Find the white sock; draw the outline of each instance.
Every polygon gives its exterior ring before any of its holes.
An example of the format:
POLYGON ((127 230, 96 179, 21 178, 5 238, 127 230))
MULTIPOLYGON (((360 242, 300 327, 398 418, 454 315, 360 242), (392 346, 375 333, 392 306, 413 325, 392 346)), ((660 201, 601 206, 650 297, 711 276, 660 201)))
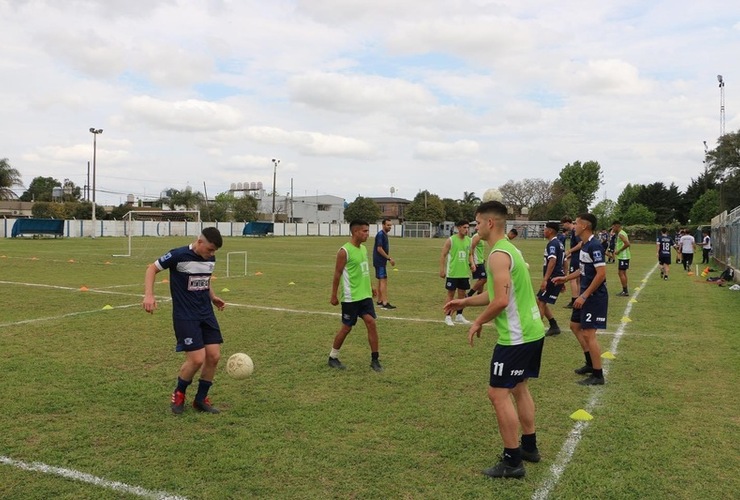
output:
POLYGON ((330 358, 334 358, 334 359, 338 358, 339 352, 339 350, 337 349, 332 348, 330 353, 329 356, 330 358))

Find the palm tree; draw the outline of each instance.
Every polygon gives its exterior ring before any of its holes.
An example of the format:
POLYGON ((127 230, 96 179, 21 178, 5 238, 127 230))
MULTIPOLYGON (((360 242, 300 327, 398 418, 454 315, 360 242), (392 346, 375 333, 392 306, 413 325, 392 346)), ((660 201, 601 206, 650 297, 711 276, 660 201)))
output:
POLYGON ((12 168, 7 158, 0 159, 0 200, 8 200, 16 198, 18 197, 11 188, 14 186, 23 186, 21 179, 21 175, 17 169, 12 168))
POLYGON ((463 198, 458 201, 462 204, 478 205, 481 201, 480 198, 476 196, 474 192, 464 192, 463 194, 463 198))

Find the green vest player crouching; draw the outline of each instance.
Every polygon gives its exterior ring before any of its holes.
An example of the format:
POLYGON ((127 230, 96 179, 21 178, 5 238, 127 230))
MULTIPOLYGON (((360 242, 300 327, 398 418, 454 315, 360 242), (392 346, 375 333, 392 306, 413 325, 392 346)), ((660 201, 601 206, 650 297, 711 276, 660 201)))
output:
POLYGON ((355 220, 350 223, 351 240, 340 248, 337 254, 330 303, 335 306, 340 303, 338 292, 341 284, 341 293, 342 325, 334 339, 332 348, 329 355, 328 365, 333 368, 340 369, 346 369, 338 358, 339 351, 346 337, 356 323, 358 317, 362 318, 367 329, 369 342, 371 350, 371 362, 370 367, 377 372, 384 371, 379 362, 379 344, 374 306, 372 298, 375 294, 375 290, 371 288, 371 283, 367 250, 363 243, 369 238, 369 223, 355 220))
POLYGON ((537 447, 535 428, 535 405, 528 388, 528 378, 538 378, 545 334, 527 266, 518 250, 505 236, 507 207, 498 201, 489 201, 480 205, 476 211, 477 231, 492 249, 486 260, 487 282, 487 293, 450 301, 444 306, 447 312, 460 309, 467 306, 486 306, 485 310, 477 317, 468 330, 468 340, 472 347, 475 335, 480 337, 483 324, 493 320, 498 332, 498 340, 493 352, 490 368, 488 395, 495 412, 504 448, 500 462, 482 471, 484 475, 494 478, 507 477, 523 477, 526 473, 522 460, 533 462, 541 461, 537 447), (517 440, 520 425, 522 430, 521 443, 517 440), (511 398, 513 394, 516 408, 511 398))

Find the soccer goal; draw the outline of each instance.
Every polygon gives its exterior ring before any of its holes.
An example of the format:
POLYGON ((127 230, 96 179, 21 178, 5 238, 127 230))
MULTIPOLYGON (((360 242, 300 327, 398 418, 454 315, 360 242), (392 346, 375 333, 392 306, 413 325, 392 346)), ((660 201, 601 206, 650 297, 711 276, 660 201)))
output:
POLYGON ((434 235, 432 231, 432 222, 406 221, 403 224, 403 236, 411 238, 430 238, 434 235))
POLYGON ((127 253, 112 255, 116 257, 130 257, 132 253, 132 240, 134 236, 182 236, 188 234, 187 223, 192 222, 201 223, 200 210, 185 210, 181 211, 165 210, 147 210, 145 211, 129 211, 123 218, 123 232, 127 239, 127 253))

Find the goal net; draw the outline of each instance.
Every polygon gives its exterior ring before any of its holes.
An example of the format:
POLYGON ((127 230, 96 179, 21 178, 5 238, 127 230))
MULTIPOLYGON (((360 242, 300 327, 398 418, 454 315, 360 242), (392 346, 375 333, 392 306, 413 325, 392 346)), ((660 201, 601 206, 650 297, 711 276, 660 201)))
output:
POLYGON ((403 237, 418 238, 431 238, 434 234, 432 231, 432 222, 408 221, 403 222, 403 237))
POLYGON ((148 210, 144 211, 130 211, 123 217, 124 227, 124 235, 127 239, 127 253, 114 255, 114 257, 130 257, 132 253, 132 240, 134 236, 185 236, 194 234, 200 231, 200 225, 201 219, 199 210, 185 210, 181 211, 165 210, 148 210))

